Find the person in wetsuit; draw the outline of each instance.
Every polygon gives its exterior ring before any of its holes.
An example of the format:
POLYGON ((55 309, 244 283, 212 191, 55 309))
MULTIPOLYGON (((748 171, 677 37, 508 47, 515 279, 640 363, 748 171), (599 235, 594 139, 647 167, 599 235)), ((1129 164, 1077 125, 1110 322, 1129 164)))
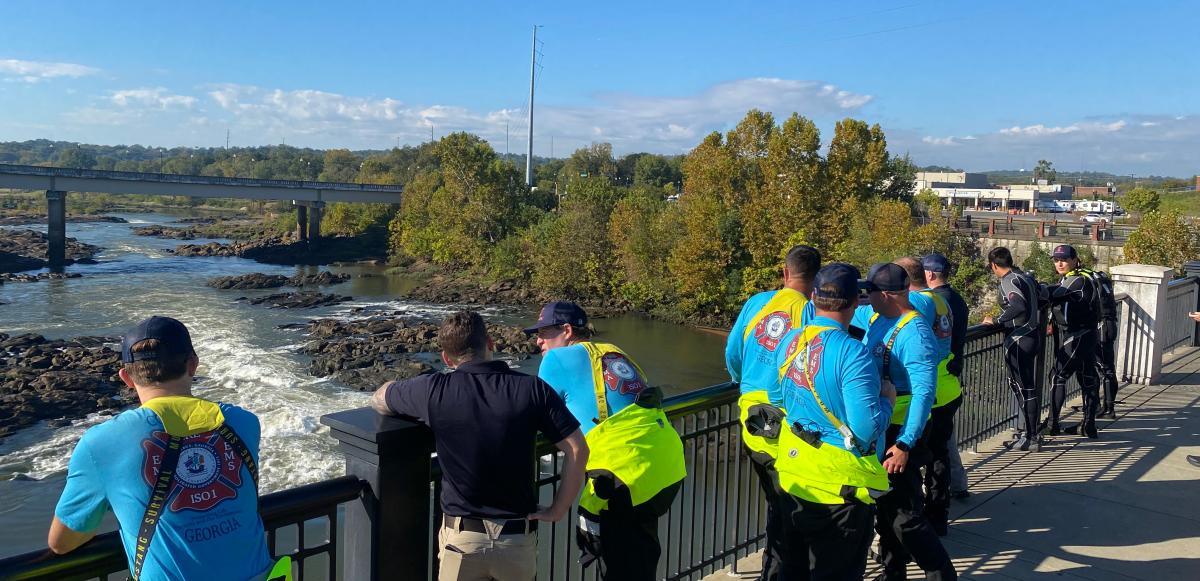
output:
POLYGON ((1060 433, 1081 433, 1092 439, 1099 438, 1095 422, 1099 404, 1099 381, 1096 370, 1098 329, 1098 316, 1101 310, 1098 290, 1090 276, 1080 270, 1078 254, 1072 246, 1064 244, 1056 247, 1052 254, 1056 270, 1062 277, 1059 283, 1046 287, 1054 318, 1054 325, 1060 337, 1052 373, 1053 384, 1051 413, 1048 432, 1053 435, 1060 433), (1060 423, 1060 414, 1066 398, 1066 385, 1069 378, 1075 375, 1082 389, 1082 408, 1083 418, 1080 424, 1064 428, 1060 423))
POLYGON ((988 255, 989 267, 994 275, 1000 279, 1000 294, 999 301, 1003 311, 996 317, 986 317, 983 323, 1003 325, 1008 330, 1004 342, 1005 363, 1007 368, 1010 386, 1016 398, 1019 411, 1019 427, 1010 447, 1026 451, 1038 443, 1041 397, 1035 382, 1035 358, 1042 346, 1042 336, 1039 321, 1039 288, 1034 279, 1014 266, 1011 253, 1007 248, 999 247, 990 251, 988 255))

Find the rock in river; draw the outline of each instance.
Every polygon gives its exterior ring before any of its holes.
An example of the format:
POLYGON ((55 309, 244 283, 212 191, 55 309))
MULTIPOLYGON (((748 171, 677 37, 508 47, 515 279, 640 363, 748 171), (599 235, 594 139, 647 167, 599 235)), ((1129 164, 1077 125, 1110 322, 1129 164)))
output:
MULTIPOLYGON (((321 319, 310 322, 307 328, 311 340, 300 351, 312 357, 309 367, 310 374, 320 377, 332 377, 358 390, 373 390, 386 381, 406 378, 440 368, 437 339, 438 324, 407 320, 392 316, 376 316, 350 321, 331 319, 321 319)), ((488 331, 494 342, 497 354, 522 361, 538 351, 536 343, 525 336, 520 327, 489 325, 488 331)))
POLYGON ((64 340, 47 340, 40 335, 28 334, 11 337, 0 332, 0 438, 42 420, 61 425, 95 412, 106 410, 119 410, 136 403, 136 397, 125 389, 117 374, 121 364, 119 353, 105 345, 119 339, 100 337, 80 337, 64 340))
POLYGON ((248 298, 244 297, 236 299, 240 301, 244 300, 250 304, 255 305, 265 304, 271 308, 285 308, 289 309, 310 308, 333 305, 353 300, 353 297, 313 292, 289 292, 287 293, 277 293, 265 296, 248 298))

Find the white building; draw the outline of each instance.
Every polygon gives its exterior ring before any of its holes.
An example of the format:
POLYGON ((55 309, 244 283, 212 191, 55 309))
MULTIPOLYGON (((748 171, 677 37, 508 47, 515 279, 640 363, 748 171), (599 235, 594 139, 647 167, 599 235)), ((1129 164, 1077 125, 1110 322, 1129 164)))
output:
POLYGON ((1049 209, 1048 200, 1069 200, 1073 192, 1072 186, 1060 184, 1049 184, 1043 179, 1037 184, 997 185, 990 183, 986 174, 962 172, 917 172, 914 188, 914 194, 926 189, 930 189, 937 193, 947 206, 956 205, 975 210, 1013 210, 1030 211, 1036 208, 1049 209))

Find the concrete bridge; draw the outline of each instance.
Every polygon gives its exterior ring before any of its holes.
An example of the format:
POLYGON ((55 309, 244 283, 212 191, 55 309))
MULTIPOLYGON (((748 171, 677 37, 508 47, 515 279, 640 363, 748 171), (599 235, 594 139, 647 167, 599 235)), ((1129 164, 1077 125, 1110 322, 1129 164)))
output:
POLYGON ((319 242, 321 213, 326 202, 367 203, 400 203, 403 187, 399 185, 356 184, 347 183, 277 180, 93 170, 0 164, 0 188, 27 190, 42 190, 46 192, 48 212, 48 261, 52 267, 61 267, 65 260, 66 216, 66 192, 73 192, 185 196, 203 198, 229 198, 259 200, 291 200, 297 211, 300 238, 314 248, 319 242))

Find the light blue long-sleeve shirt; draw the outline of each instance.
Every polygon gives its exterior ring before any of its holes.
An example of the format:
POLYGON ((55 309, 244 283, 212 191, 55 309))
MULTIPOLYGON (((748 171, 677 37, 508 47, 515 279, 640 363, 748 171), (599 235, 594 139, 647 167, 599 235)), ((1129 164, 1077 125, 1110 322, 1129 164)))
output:
POLYGON ((917 310, 930 326, 934 334, 935 341, 938 351, 939 362, 946 359, 951 354, 951 347, 953 324, 953 315, 949 311, 947 306, 946 321, 941 321, 937 311, 936 300, 923 293, 932 292, 928 289, 921 291, 909 291, 909 303, 917 310))
POLYGON ((733 381, 740 383, 740 393, 745 393, 758 390, 768 390, 777 383, 777 368, 774 364, 776 352, 784 335, 789 331, 800 326, 802 319, 801 309, 809 303, 800 292, 789 289, 783 289, 776 291, 766 291, 752 296, 745 304, 728 336, 725 354, 727 367, 733 381), (747 337, 747 327, 755 322, 756 317, 758 321, 747 337), (768 307, 773 308, 769 314, 761 312, 768 307), (772 303, 779 293, 787 293, 772 303))
POLYGON ((785 348, 776 351, 776 374, 786 363, 788 367, 779 383, 789 428, 795 423, 801 429, 820 432, 822 441, 859 455, 873 445, 880 456, 884 452, 886 432, 892 412, 892 403, 880 396, 880 378, 878 370, 865 346, 846 333, 840 323, 825 317, 814 317, 808 324, 835 328, 817 333, 806 347, 796 345, 803 335, 803 330, 792 330, 784 339, 785 348), (845 439, 821 408, 813 394, 814 386, 809 383, 810 376, 817 393, 832 415, 849 427, 857 442, 847 449, 845 439), (785 360, 798 348, 803 349, 790 364, 785 360))
MULTIPOLYGON (((899 330, 893 347, 887 373, 882 369, 885 350, 900 317, 890 318, 880 315, 868 329, 862 341, 869 351, 882 378, 890 376, 898 396, 911 395, 911 403, 898 440, 910 446, 914 445, 921 435, 935 399, 938 366, 941 360, 937 356, 937 345, 928 322, 921 316, 917 316, 899 330)), ((869 319, 873 311, 870 307, 858 307, 854 320, 869 319)))

